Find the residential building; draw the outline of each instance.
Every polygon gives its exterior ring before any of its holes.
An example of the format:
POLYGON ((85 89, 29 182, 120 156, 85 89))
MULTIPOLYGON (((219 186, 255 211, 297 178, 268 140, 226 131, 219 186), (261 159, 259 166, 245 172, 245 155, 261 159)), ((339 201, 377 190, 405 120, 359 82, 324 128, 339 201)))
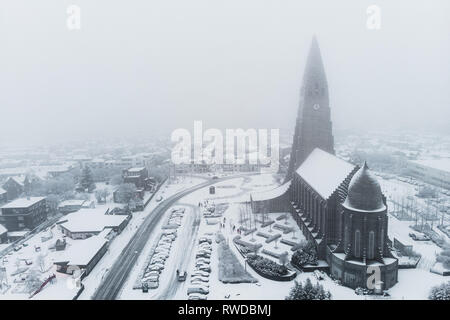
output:
POLYGON ((1 207, 0 223, 1 223, 10 231, 19 231, 25 229, 33 230, 33 229, 46 220, 48 209, 45 197, 30 197, 26 198, 20 198, 6 204, 1 207))

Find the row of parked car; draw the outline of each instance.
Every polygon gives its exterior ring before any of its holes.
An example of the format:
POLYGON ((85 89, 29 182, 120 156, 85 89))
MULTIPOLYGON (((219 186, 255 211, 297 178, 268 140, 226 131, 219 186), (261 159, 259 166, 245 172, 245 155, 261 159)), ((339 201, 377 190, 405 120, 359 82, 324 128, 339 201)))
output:
POLYGON ((176 238, 178 232, 174 229, 170 229, 164 231, 156 247, 148 265, 143 275, 142 280, 142 291, 147 292, 149 288, 151 289, 159 287, 159 277, 165 266, 165 262, 168 258, 170 254, 170 250, 173 242, 176 238))
POLYGON ((212 241, 211 237, 205 236, 199 238, 197 251, 195 257, 195 266, 194 270, 191 275, 190 282, 187 292, 189 300, 206 300, 209 293, 209 278, 211 270, 210 263, 211 254, 212 250, 212 241))
POLYGON ((171 214, 167 223, 171 228, 164 229, 161 237, 155 248, 155 249, 148 265, 142 277, 142 288, 143 292, 148 292, 148 289, 156 289, 159 285, 159 278, 161 273, 164 269, 165 263, 169 256, 172 243, 177 237, 177 229, 181 224, 185 211, 185 207, 176 207, 171 209, 171 214))

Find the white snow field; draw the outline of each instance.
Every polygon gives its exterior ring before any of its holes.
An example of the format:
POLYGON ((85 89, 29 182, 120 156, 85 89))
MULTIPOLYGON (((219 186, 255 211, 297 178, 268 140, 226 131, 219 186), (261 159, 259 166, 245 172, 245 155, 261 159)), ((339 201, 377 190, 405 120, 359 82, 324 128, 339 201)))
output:
MULTIPOLYGON (((240 225, 240 202, 249 200, 250 193, 262 191, 270 192, 279 185, 275 176, 270 173, 248 175, 215 183, 215 194, 210 194, 209 186, 198 190, 178 200, 159 220, 146 245, 129 275, 117 299, 187 299, 191 276, 196 264, 195 254, 199 248, 198 239, 206 235, 212 239, 211 255, 209 260, 211 271, 204 286, 210 292, 205 296, 209 299, 246 299, 250 300, 283 299, 287 296, 295 281, 304 281, 309 277, 315 284, 318 280, 310 273, 299 273, 294 280, 287 282, 272 281, 261 277, 248 266, 245 267, 249 274, 258 280, 258 283, 224 284, 218 280, 218 246, 214 240, 216 231, 221 231, 238 260, 245 266, 245 261, 232 242, 233 237, 237 235, 237 229, 240 225), (159 286, 145 293, 140 289, 134 289, 160 237, 174 207, 184 207, 185 211, 175 239, 172 243, 159 278, 159 286), (217 206, 224 204, 227 208, 220 217, 210 217, 203 215, 205 199, 211 205, 217 206), (177 281, 176 269, 185 270, 189 274, 184 282, 177 281)), ((424 242, 416 242, 409 237, 411 221, 400 221, 389 214, 389 235, 391 239, 396 238, 406 245, 413 245, 414 250, 423 255, 417 269, 399 270, 399 282, 389 290, 390 297, 382 297, 356 295, 353 290, 337 284, 327 276, 321 282, 325 289, 330 291, 333 299, 427 299, 430 289, 434 286, 450 280, 450 279, 430 272, 430 268, 434 263, 436 254, 442 249, 430 241, 424 242)), ((155 196, 144 211, 134 213, 130 222, 120 235, 111 240, 108 251, 83 281, 84 289, 78 299, 90 299, 109 270, 144 219, 159 203, 155 196)), ((21 286, 13 281, 18 277, 11 274, 18 268, 15 262, 18 258, 22 258, 20 268, 26 268, 25 259, 37 259, 34 250, 34 245, 40 245, 49 269, 48 274, 54 274, 52 263, 54 256, 41 241, 44 231, 30 238, 27 246, 18 251, 6 256, 8 261, 4 263, 11 288, 0 295, 0 299, 28 299, 30 295, 18 292, 21 286)), ((69 276, 56 272, 57 276, 56 281, 45 286, 33 299, 72 299, 78 291, 69 276)), ((178 182, 170 184, 165 183, 158 192, 157 196, 168 197, 190 186, 204 182, 206 176, 178 178, 178 182)), ((281 213, 268 213, 269 218, 282 225, 292 227, 295 232, 284 234, 279 230, 272 228, 271 234, 280 233, 284 239, 296 242, 302 240, 303 236, 293 219, 288 215, 287 220, 275 220, 281 213)), ((291 255, 290 246, 278 242, 265 243, 265 238, 255 234, 241 237, 246 241, 263 244, 263 248, 279 254, 286 251, 291 255)), ((260 223, 256 223, 257 231, 269 233, 269 227, 261 228, 260 223)), ((60 236, 55 226, 52 230, 54 241, 60 236)), ((265 258, 279 260, 264 253, 265 258)), ((78 241, 67 238, 68 244, 78 241)), ((388 189, 385 183, 382 188, 388 189)))

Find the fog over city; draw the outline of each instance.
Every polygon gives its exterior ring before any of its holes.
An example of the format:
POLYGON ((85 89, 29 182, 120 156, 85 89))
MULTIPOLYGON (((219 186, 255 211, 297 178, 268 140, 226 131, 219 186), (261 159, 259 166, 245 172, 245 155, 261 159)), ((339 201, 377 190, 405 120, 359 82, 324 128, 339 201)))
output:
POLYGON ((192 130, 193 120, 202 120, 205 127, 232 128, 275 128, 290 132, 294 129, 302 77, 312 36, 317 35, 328 79, 333 126, 334 130, 407 130, 448 133, 450 126, 450 2, 446 0, 369 1, 365 0, 344 1, 252 0, 182 0, 120 1, 102 0, 40 1, 2 0, 0 7, 0 108, 2 116, 0 127, 0 144, 56 142, 94 137, 168 134, 179 126, 192 130), (367 7, 373 3, 381 8, 381 23, 379 31, 367 29, 367 7), (67 7, 72 4, 81 7, 81 30, 67 29, 67 7))

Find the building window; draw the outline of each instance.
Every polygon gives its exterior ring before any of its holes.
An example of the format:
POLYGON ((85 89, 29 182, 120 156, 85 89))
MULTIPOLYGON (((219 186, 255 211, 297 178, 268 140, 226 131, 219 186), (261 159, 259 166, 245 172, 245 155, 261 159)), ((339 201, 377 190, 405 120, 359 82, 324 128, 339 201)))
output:
POLYGON ((355 242, 354 247, 355 245, 354 251, 355 257, 360 258, 361 254, 360 253, 360 232, 361 231, 357 230, 355 232, 355 242))
POLYGON ((346 249, 349 243, 349 237, 348 228, 349 227, 345 226, 344 235, 344 245, 346 249))
POLYGON ((374 233, 375 232, 371 231, 369 233, 369 240, 368 257, 370 259, 374 259, 374 233))

